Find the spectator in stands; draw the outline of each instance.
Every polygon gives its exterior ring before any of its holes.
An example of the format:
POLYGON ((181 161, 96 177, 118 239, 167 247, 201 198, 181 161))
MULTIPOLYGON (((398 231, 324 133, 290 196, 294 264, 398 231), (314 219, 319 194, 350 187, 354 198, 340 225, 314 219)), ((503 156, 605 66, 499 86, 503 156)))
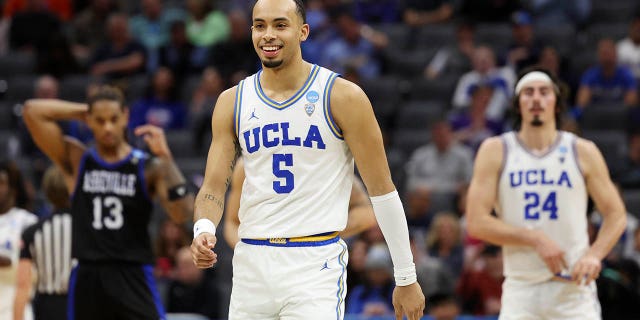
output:
POLYGON ((189 246, 184 246, 176 253, 176 268, 175 279, 169 284, 167 300, 167 313, 187 313, 203 315, 211 319, 218 319, 218 301, 220 301, 217 291, 211 280, 205 277, 205 271, 196 267, 192 261, 189 246))
POLYGON ((133 103, 130 114, 129 127, 132 129, 144 124, 150 124, 161 127, 166 130, 179 129, 184 128, 186 124, 187 110, 186 106, 178 98, 178 89, 173 75, 170 69, 161 67, 153 74, 145 96, 141 99, 133 103))
POLYGON ((533 21, 530 14, 525 11, 517 11, 511 16, 512 36, 512 42, 510 45, 506 54, 506 63, 513 68, 517 72, 526 67, 531 66, 537 63, 539 59, 540 52, 542 48, 541 44, 536 40, 533 27, 533 21))
POLYGON ((546 46, 541 50, 537 64, 538 66, 547 70, 559 79, 560 92, 564 99, 567 100, 572 99, 577 85, 576 82, 577 81, 576 77, 567 71, 560 55, 556 49, 550 46, 546 46))
POLYGON ((617 175, 616 180, 623 189, 640 189, 640 130, 629 133, 628 140, 627 156, 617 175))
POLYGON ((109 16, 107 23, 107 28, 108 42, 105 43, 95 51, 90 61, 90 73, 94 76, 101 77, 105 77, 109 80, 121 80, 124 78, 144 71, 145 59, 145 50, 143 46, 137 42, 131 39, 128 30, 128 19, 125 14, 115 13, 109 16))
POLYGON ((129 29, 132 37, 146 48, 147 52, 147 71, 154 71, 159 65, 159 49, 169 41, 171 24, 175 21, 183 21, 186 17, 185 12, 180 9, 163 7, 162 0, 143 0, 141 3, 142 12, 129 20, 129 29))
POLYGON ((453 133, 451 127, 447 121, 439 121, 432 126, 431 133, 432 142, 415 150, 405 168, 407 176, 407 190, 411 190, 413 186, 422 185, 426 185, 430 187, 432 191, 454 195, 458 192, 459 188, 469 182, 471 176, 472 166, 472 151, 467 147, 456 142, 453 138, 453 133))
POLYGON ((428 255, 423 247, 425 245, 420 245, 417 238, 410 236, 411 247, 416 267, 417 279, 423 291, 423 294, 427 297, 431 296, 435 294, 444 293, 450 294, 454 292, 454 287, 457 280, 438 258, 435 258, 428 255))
POLYGON ((563 26, 569 24, 580 26, 589 18, 591 11, 591 0, 573 0, 565 1, 543 0, 525 0, 520 2, 532 13, 536 25, 546 27, 563 26))
POLYGON ((221 74, 225 81, 229 86, 233 86, 250 74, 256 73, 259 67, 259 62, 256 57, 250 33, 251 25, 249 17, 244 11, 235 10, 228 13, 228 19, 230 26, 230 34, 227 40, 221 42, 212 47, 210 54, 210 65, 216 68, 221 74))
POLYGON ((503 272, 503 264, 501 248, 497 246, 486 244, 479 255, 482 262, 479 268, 467 270, 462 274, 457 287, 457 294, 461 299, 464 312, 476 315, 498 315, 500 310, 501 305, 502 283, 504 279, 503 272))
POLYGON ((155 242, 156 256, 155 276, 161 278, 167 279, 175 276, 176 260, 180 249, 190 244, 190 239, 188 234, 184 227, 176 223, 169 219, 167 219, 162 222, 155 242))
POLYGON ((364 316, 389 316, 394 315, 392 300, 392 295, 394 286, 393 277, 393 267, 390 254, 386 245, 379 243, 369 248, 365 264, 366 274, 366 283, 355 287, 352 291, 347 301, 345 313, 364 316))
POLYGON ((407 191, 406 200, 406 207, 407 223, 411 234, 418 236, 420 240, 423 240, 425 235, 431 224, 434 214, 431 208, 431 191, 427 185, 414 185, 407 191))
POLYGON ((209 47, 228 39, 230 29, 228 20, 224 12, 217 10, 211 3, 214 1, 198 0, 187 0, 186 5, 189 15, 187 22, 187 35, 191 43, 200 47, 209 47))
POLYGON ((450 121, 454 132, 455 139, 469 147, 475 152, 483 141, 489 137, 497 135, 502 133, 504 125, 502 122, 488 118, 486 112, 494 90, 490 85, 483 84, 471 88, 471 104, 469 108, 462 110, 452 116, 450 121))
POLYGON ((208 67, 203 71, 201 81, 199 85, 193 93, 190 104, 189 122, 194 134, 194 146, 196 150, 200 150, 204 144, 205 140, 211 132, 211 119, 213 108, 218 97, 225 88, 224 80, 218 71, 212 67, 208 67))
POLYGON ((497 0, 461 0, 460 13, 465 19, 481 23, 487 22, 488 23, 501 23, 509 20, 512 13, 520 9, 519 1, 497 0))
POLYGON ((40 50, 38 50, 36 60, 36 72, 39 74, 50 74, 58 78, 62 78, 67 75, 80 73, 81 69, 80 66, 72 52, 72 47, 66 35, 61 32, 58 32, 51 35, 51 36, 40 50))
POLYGON ((45 8, 59 19, 64 21, 68 21, 73 17, 72 6, 72 0, 7 0, 2 4, 3 8, 3 16, 8 18, 12 17, 34 5, 41 6, 45 8))
POLYGON ((92 52, 94 52, 99 46, 107 41, 106 32, 107 19, 113 13, 117 11, 117 3, 113 0, 91 0, 90 5, 86 8, 78 13, 71 24, 72 29, 73 49, 74 55, 81 61, 86 62, 92 52))
POLYGON ((353 3, 353 10, 356 20, 362 23, 368 24, 391 23, 398 23, 400 16, 400 0, 355 0, 353 3))
POLYGON ((369 27, 364 27, 358 22, 346 11, 338 12, 333 20, 338 32, 338 36, 327 42, 321 59, 322 65, 335 71, 342 74, 350 67, 357 71, 358 76, 363 79, 371 79, 379 75, 381 67, 378 57, 378 50, 384 48, 388 43, 386 36, 376 31, 369 27))
POLYGON ((463 268, 463 261, 464 253, 462 243, 462 232, 459 219, 455 214, 448 212, 440 212, 435 216, 427 235, 426 242, 426 249, 430 256, 440 259, 446 269, 450 271, 455 278, 459 277, 463 268))
POLYGON ((16 50, 36 52, 36 50, 46 50, 47 41, 51 36, 60 31, 61 25, 61 21, 47 9, 46 2, 42 0, 29 0, 24 3, 24 7, 13 16, 9 30, 10 48, 16 50))
POLYGON ((475 47, 474 37, 475 31, 475 25, 464 22, 457 25, 456 34, 456 41, 455 45, 442 47, 436 53, 427 66, 424 72, 426 78, 431 79, 435 79, 444 73, 454 73, 458 74, 470 69, 471 62, 475 47))
POLYGON ((640 14, 637 14, 630 24, 628 34, 628 36, 617 43, 617 55, 619 63, 626 66, 631 69, 636 80, 640 80, 640 14))
POLYGON ((460 314, 461 310, 459 304, 454 295, 450 294, 442 293, 438 293, 426 298, 430 301, 427 307, 429 318, 429 320, 456 320, 460 314))
POLYGON ((607 38, 599 41, 597 50, 598 54, 598 65, 589 69, 583 74, 578 91, 576 100, 576 104, 579 109, 584 108, 593 103, 601 103, 622 104, 626 106, 635 106, 638 102, 638 97, 636 81, 633 76, 631 70, 625 66, 618 64, 615 44, 612 39, 607 38))
POLYGON ((367 253, 369 250, 369 243, 364 239, 358 236, 354 241, 350 242, 348 247, 349 253, 349 262, 347 265, 347 295, 345 301, 349 301, 351 293, 355 287, 363 285, 366 283, 366 267, 367 253))
POLYGON ((159 49, 159 62, 160 66, 166 67, 172 70, 178 83, 188 75, 199 72, 204 68, 207 63, 207 56, 208 52, 207 48, 197 47, 188 41, 186 34, 186 27, 183 21, 178 20, 171 23, 170 31, 170 42, 159 49))
POLYGON ((487 112, 487 117, 493 119, 501 120, 503 117, 512 96, 515 79, 515 75, 513 69, 506 67, 500 68, 496 66, 496 61, 494 53, 490 47, 484 46, 479 46, 474 51, 472 59, 473 70, 466 73, 459 79, 453 96, 452 103, 455 108, 464 108, 470 106, 471 100, 471 88, 478 85, 483 84, 491 86, 494 90, 487 112))
POLYGON ((455 7, 454 5, 455 1, 451 0, 406 0, 404 9, 403 10, 403 22, 411 27, 418 27, 431 24, 445 22, 449 20, 453 15, 455 7))

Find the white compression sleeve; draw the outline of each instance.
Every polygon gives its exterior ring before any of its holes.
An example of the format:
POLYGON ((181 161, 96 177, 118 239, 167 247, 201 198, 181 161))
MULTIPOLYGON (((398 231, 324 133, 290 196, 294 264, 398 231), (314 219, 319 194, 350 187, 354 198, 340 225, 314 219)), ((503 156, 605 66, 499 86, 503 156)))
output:
POLYGON ((370 198, 376 218, 389 248, 394 267, 394 276, 396 281, 396 285, 401 286, 409 285, 417 281, 416 271, 410 246, 407 222, 403 207, 397 191, 395 190, 387 194, 370 198))

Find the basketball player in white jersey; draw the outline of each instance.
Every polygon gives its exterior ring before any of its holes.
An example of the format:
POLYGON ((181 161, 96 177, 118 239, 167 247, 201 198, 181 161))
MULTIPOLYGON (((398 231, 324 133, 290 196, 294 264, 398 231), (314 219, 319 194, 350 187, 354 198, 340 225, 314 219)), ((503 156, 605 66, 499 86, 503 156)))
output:
POLYGON ((309 34, 309 27, 305 20, 304 6, 301 0, 257 0, 253 10, 252 40, 263 67, 261 71, 221 94, 216 104, 212 120, 213 139, 208 156, 204 182, 195 201, 192 252, 195 264, 202 268, 212 267, 217 258, 212 249, 216 243, 215 228, 223 213, 225 193, 238 155, 242 155, 246 175, 239 212, 240 221, 239 234, 241 241, 236 245, 233 260, 233 285, 228 319, 343 319, 346 275, 347 247, 337 234, 345 228, 355 160, 370 196, 375 215, 389 246, 393 261, 396 284, 393 299, 397 320, 406 314, 409 319, 418 319, 423 315, 424 297, 417 282, 404 211, 390 174, 379 129, 368 98, 358 86, 339 77, 333 72, 302 60, 300 44, 309 34))
POLYGON ((594 280, 599 276, 602 261, 617 241, 625 226, 625 207, 611 180, 603 157, 595 145, 570 133, 556 130, 563 108, 556 79, 546 71, 539 69, 529 69, 516 83, 514 104, 518 130, 488 139, 479 148, 468 196, 468 230, 471 236, 503 246, 505 281, 503 285, 501 320, 519 319, 601 319, 594 280), (587 233, 587 209, 588 195, 592 198, 605 219, 594 243, 590 245, 587 233), (498 217, 490 215, 494 207, 498 217))
MULTIPOLYGON (((376 224, 372 207, 363 185, 358 178, 354 178, 348 209, 348 219, 346 227, 338 234, 342 238, 347 238, 360 233, 368 229, 376 224)), ((238 214, 243 186, 245 179, 244 166, 243 161, 239 159, 234 168, 229 189, 229 193, 226 199, 224 217, 224 237, 230 247, 235 249, 235 246, 240 240, 238 233, 240 222, 238 214)))

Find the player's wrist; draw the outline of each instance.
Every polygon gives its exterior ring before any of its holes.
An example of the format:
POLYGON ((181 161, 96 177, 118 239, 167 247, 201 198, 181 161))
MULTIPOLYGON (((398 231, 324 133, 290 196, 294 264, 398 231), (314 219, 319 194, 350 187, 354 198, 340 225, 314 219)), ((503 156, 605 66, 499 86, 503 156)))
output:
POLYGON ((214 223, 210 220, 206 218, 202 218, 200 219, 199 219, 195 222, 193 227, 194 239, 203 233, 210 233, 214 235, 215 235, 216 227, 214 223))
POLYGON ((394 275, 396 286, 407 286, 417 282, 417 275, 415 265, 413 262, 410 266, 399 268, 394 267, 394 275))

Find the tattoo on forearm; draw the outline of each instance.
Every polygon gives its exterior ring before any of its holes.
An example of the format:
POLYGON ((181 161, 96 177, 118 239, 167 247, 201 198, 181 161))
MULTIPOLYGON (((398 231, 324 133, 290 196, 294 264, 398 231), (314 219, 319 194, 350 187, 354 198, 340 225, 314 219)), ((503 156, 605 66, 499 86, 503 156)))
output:
POLYGON ((212 194, 204 194, 203 197, 205 200, 212 201, 222 210, 224 207, 224 201, 218 198, 212 194))
POLYGON ((234 139, 234 144, 235 152, 234 157, 230 164, 229 169, 229 174, 225 182, 225 187, 228 188, 231 182, 234 169, 237 162, 237 161, 241 155, 241 147, 240 147, 238 139, 234 139))

